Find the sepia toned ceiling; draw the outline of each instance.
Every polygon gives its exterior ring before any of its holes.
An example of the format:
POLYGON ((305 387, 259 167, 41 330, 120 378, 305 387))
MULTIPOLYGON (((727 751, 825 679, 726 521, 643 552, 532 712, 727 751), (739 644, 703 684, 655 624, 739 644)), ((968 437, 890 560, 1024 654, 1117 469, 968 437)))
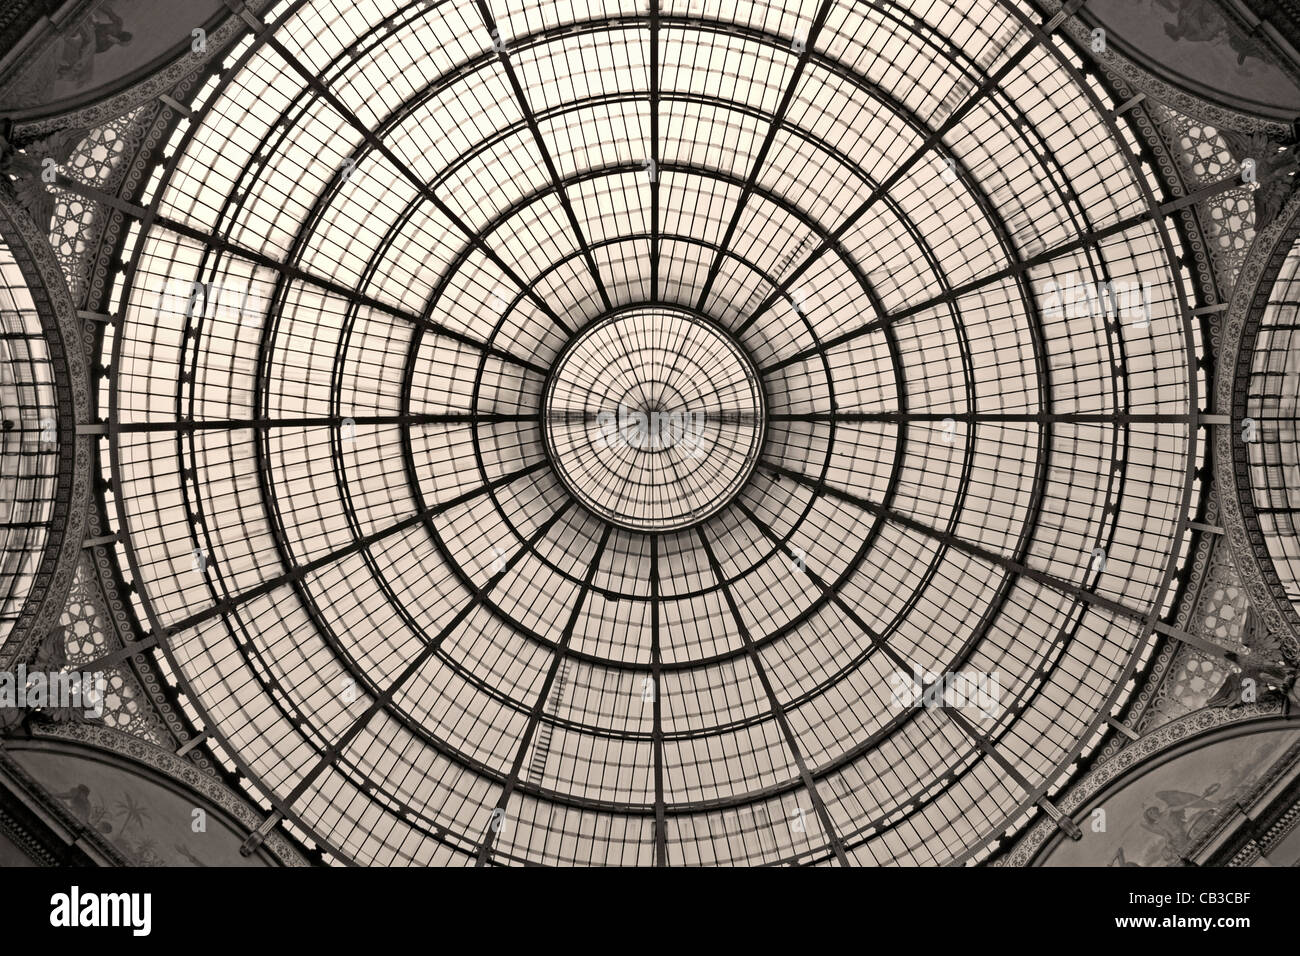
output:
MULTIPOLYGON (((1221 683, 1246 630, 1221 643, 1189 618, 1219 526, 1211 485, 1215 322, 1264 212, 1235 165, 1248 152, 1273 185, 1277 131, 1224 134, 1134 97, 1122 73, 1097 70, 1070 15, 1017 0, 813 0, 766 3, 289 0, 232 9, 241 33, 161 103, 131 99, 132 124, 99 128, 58 161, 140 151, 129 172, 63 172, 35 219, 57 231, 81 202, 108 252, 67 266, 104 371, 94 383, 99 536, 76 574, 77 587, 122 595, 89 661, 149 655, 118 684, 152 744, 172 733, 321 860, 357 864, 958 865, 988 861, 1035 823, 1072 832, 1053 801, 1094 761, 1153 725, 1147 683, 1202 665, 1221 683), (917 706, 956 676, 971 700, 955 706, 917 706), (1245 224, 1213 213, 1249 209, 1245 224)), ((14 177, 31 185, 48 140, 41 120, 14 177)), ((1275 563, 1298 554, 1289 530, 1275 563)))

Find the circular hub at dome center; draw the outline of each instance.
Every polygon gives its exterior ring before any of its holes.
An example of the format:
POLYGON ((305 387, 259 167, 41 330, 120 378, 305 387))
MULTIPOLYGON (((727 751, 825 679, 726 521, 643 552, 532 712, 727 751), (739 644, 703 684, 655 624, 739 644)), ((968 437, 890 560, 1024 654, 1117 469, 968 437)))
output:
POLYGON ((754 365, 723 329, 690 313, 664 306, 629 309, 601 320, 580 333, 563 352, 549 378, 543 401, 546 442, 560 477, 579 500, 595 514, 621 526, 642 531, 670 531, 686 527, 717 512, 736 494, 751 473, 762 445, 765 422, 762 392, 754 365))

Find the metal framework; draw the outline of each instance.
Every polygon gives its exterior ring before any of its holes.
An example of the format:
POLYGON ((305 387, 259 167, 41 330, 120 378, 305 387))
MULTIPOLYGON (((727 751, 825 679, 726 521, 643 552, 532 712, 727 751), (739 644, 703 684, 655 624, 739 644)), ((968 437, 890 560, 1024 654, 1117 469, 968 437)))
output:
POLYGON ((1290 621, 1300 621, 1300 535, 1295 516, 1300 502, 1300 431, 1296 430, 1300 412, 1300 391, 1297 387, 1300 362, 1300 228, 1292 224, 1284 234, 1264 275, 1268 290, 1253 311, 1249 337, 1243 340, 1232 419, 1238 428, 1232 437, 1233 460, 1244 517, 1253 547, 1266 554, 1266 580, 1290 606, 1290 621))
POLYGON ((18 620, 37 579, 56 506, 59 458, 59 418, 54 385, 55 375, 42 325, 26 281, 9 247, 0 240, 0 644, 8 636, 18 620))
POLYGON ((1171 227, 1109 102, 1040 10, 1015 0, 688 3, 283 2, 201 89, 133 217, 113 323, 107 458, 122 550, 157 647, 215 752, 254 783, 281 818, 341 863, 942 864, 974 861, 1048 805, 1044 798, 1101 739, 1160 623, 1197 503, 1200 345, 1171 227), (977 709, 909 705, 899 687, 931 691, 952 673, 993 678, 997 693, 977 709), (654 423, 666 412, 698 415, 705 452, 692 459, 654 423), (643 413, 631 436, 604 428, 622 405, 643 413))
POLYGON ((761 450, 765 425, 764 402, 759 376, 739 345, 721 328, 685 310, 639 307, 614 313, 582 331, 555 363, 542 397, 545 446, 553 467, 577 500, 599 517, 630 530, 657 533, 679 530, 707 519, 727 505, 750 476, 761 450))

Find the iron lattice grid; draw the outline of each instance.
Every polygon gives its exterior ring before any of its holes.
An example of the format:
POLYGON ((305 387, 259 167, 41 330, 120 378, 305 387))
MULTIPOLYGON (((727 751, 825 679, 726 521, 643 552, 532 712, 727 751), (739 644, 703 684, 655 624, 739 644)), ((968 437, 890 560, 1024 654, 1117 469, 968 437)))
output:
POLYGON ((55 374, 38 314, 22 272, 8 245, 0 240, 0 644, 10 634, 36 584, 54 514, 58 476, 58 411, 55 394, 55 374))
POLYGON ((1198 333, 1189 315, 1177 240, 1099 86, 1033 7, 1007 2, 732 4, 728 6, 458 2, 280 4, 199 92, 144 199, 154 215, 131 230, 112 341, 110 469, 129 570, 169 668, 221 756, 332 857, 363 863, 944 863, 976 860, 1098 741, 1101 722, 1123 702, 1177 570, 1198 467, 1198 333), (692 309, 729 331, 759 371, 768 413, 762 458, 737 497, 708 521, 673 533, 639 533, 600 520, 572 499, 547 457, 539 408, 549 370, 575 333, 619 307, 692 309), (892 705, 890 675, 912 669, 997 673, 1002 696, 990 719, 892 705), (1141 282, 1150 323, 1079 313, 1053 288, 1141 282))
POLYGON ((1300 326, 1300 244, 1293 243, 1280 262, 1254 335, 1242 412, 1242 430, 1234 438, 1235 450, 1239 451, 1249 497, 1251 519, 1263 533, 1263 541, 1279 585, 1292 606, 1300 614, 1300 531, 1296 524, 1296 507, 1300 493, 1300 436, 1297 432, 1297 419, 1300 415, 1300 395, 1297 391, 1297 375, 1300 371, 1300 326), (1254 435, 1245 434, 1247 418, 1253 425, 1254 435))

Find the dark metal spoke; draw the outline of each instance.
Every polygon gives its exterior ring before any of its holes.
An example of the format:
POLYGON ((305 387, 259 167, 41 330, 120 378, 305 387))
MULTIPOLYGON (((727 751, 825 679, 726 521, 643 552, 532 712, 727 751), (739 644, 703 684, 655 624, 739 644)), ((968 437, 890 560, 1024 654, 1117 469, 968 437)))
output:
POLYGON ((1202 417, 1194 413, 1143 413, 1117 412, 1075 413, 1025 412, 910 412, 890 411, 868 412, 838 410, 832 411, 817 411, 802 413, 775 413, 770 416, 771 421, 832 424, 875 423, 899 425, 913 423, 939 424, 949 421, 962 424, 1034 424, 1044 426, 1059 424, 1102 424, 1120 427, 1137 424, 1190 424, 1202 417))
POLYGON ((802 750, 785 714, 738 608, 734 597, 702 525, 696 531, 713 575, 726 602, 737 630, 748 653, 750 662, 767 698, 771 714, 780 729, 799 771, 800 777, 813 803, 833 854, 842 866, 850 865, 841 840, 802 754, 802 750))
POLYGON ((1106 597, 1079 585, 1029 566, 948 532, 937 529, 893 509, 884 507, 852 493, 765 459, 760 459, 759 467, 773 474, 788 478, 813 489, 818 493, 850 503, 867 512, 1005 570, 1041 584, 1088 605, 1097 607, 1122 617, 1142 623, 1149 630, 1154 630, 1159 617, 1159 607, 1143 611, 1106 597))
POLYGON ((655 866, 667 866, 667 839, 666 806, 664 794, 664 762, 663 743, 661 666, 662 660, 660 645, 660 606, 659 535, 652 533, 649 537, 651 552, 650 584, 651 588, 651 629, 652 633, 651 656, 652 665, 651 672, 653 698, 653 732, 655 807, 655 866))
POLYGON ((817 39, 836 0, 822 0, 808 33, 804 48, 800 53, 755 159, 714 257, 696 303, 697 310, 704 310, 710 293, 721 269, 727 251, 730 247, 745 208, 766 163, 768 155, 792 102, 802 76, 811 57, 817 39))
POLYGON ((546 143, 528 97, 519 79, 508 51, 501 41, 497 23, 486 0, 477 0, 477 6, 485 26, 494 39, 498 58, 514 93, 520 109, 542 158, 580 250, 591 274, 606 310, 612 309, 612 303, 585 235, 546 143))
MULTIPOLYGON (((892 174, 878 184, 860 205, 792 270, 755 310, 735 331, 739 337, 763 314, 790 290, 807 269, 829 249, 835 248, 852 227, 873 208, 875 204, 895 186, 985 98, 998 89, 1002 80, 1014 69, 1041 43, 1046 41, 1048 33, 1037 32, 1008 58, 1006 62, 977 86, 974 92, 897 167, 892 174)), ((1064 20, 1063 14, 1072 14, 1085 0, 1069 0, 1062 6, 1057 23, 1064 20)))
POLYGON ((146 421, 112 424, 109 429, 116 433, 139 433, 172 432, 183 434, 211 431, 230 431, 244 429, 260 430, 329 427, 337 428, 348 423, 358 426, 391 425, 403 427, 438 424, 478 426, 517 423, 540 424, 539 414, 467 413, 427 413, 368 415, 338 415, 296 418, 261 418, 226 420, 146 421))
POLYGON ((167 627, 167 634, 173 635, 229 613, 249 601, 271 593, 283 585, 298 582, 321 569, 368 548, 392 536, 416 527, 431 518, 444 513, 481 495, 545 468, 547 462, 541 461, 494 480, 439 504, 422 509, 385 528, 354 540, 347 545, 305 563, 298 565, 239 594, 228 597, 205 609, 182 618, 167 627))
POLYGON ((350 743, 369 723, 378 712, 390 705, 397 691, 435 655, 446 638, 455 631, 472 611, 481 605, 491 591, 509 574, 524 555, 528 554, 570 507, 568 502, 556 510, 547 521, 541 523, 527 542, 515 551, 503 565, 461 608, 403 669, 372 702, 323 753, 285 800, 288 805, 293 805, 309 790, 313 782, 327 769, 337 763, 350 743))
POLYGON ((445 217, 488 259, 512 282, 526 293, 543 313, 568 335, 572 330, 526 280, 519 276, 511 266, 418 176, 403 159, 399 156, 351 111, 315 73, 311 71, 273 35, 267 35, 266 43, 298 73, 309 86, 363 136, 370 147, 379 153, 421 192, 430 203, 445 217))
MULTIPOLYGON (((1243 185, 1239 176, 1232 176, 1199 190, 1195 196, 1184 197, 1120 220, 1108 226, 1091 230, 1070 241, 1039 253, 904 308, 878 317, 856 328, 847 331, 759 370, 765 375, 838 347, 877 331, 885 329, 900 321, 944 305, 952 306, 962 298, 1008 279, 1025 276, 1030 270, 1067 255, 1087 249, 1099 248, 1105 240, 1121 235, 1138 226, 1157 221, 1195 201, 1207 199, 1243 185)), ((1278 172, 1272 179, 1284 175, 1278 172)))
POLYGON ((477 853, 477 865, 482 866, 490 862, 493 844, 501 826, 511 797, 518 783, 521 770, 550 696, 552 688, 586 600, 614 526, 606 525, 562 633, 561 639, 530 715, 528 723, 520 739, 515 758, 493 813, 497 819, 488 823, 477 853))
POLYGON ((399 308, 349 287, 272 258, 254 250, 239 245, 224 238, 164 217, 157 216, 152 218, 155 225, 203 243, 214 249, 239 256, 277 273, 285 278, 311 285, 358 305, 378 311, 531 371, 544 377, 547 371, 545 367, 475 339, 435 321, 399 308))
POLYGON ((650 92, 649 101, 651 154, 648 172, 650 179, 650 205, 651 227, 650 240, 651 300, 657 302, 662 298, 659 285, 660 269, 660 175, 660 79, 659 47, 660 33, 660 0, 650 0, 649 28, 650 40, 650 92))

